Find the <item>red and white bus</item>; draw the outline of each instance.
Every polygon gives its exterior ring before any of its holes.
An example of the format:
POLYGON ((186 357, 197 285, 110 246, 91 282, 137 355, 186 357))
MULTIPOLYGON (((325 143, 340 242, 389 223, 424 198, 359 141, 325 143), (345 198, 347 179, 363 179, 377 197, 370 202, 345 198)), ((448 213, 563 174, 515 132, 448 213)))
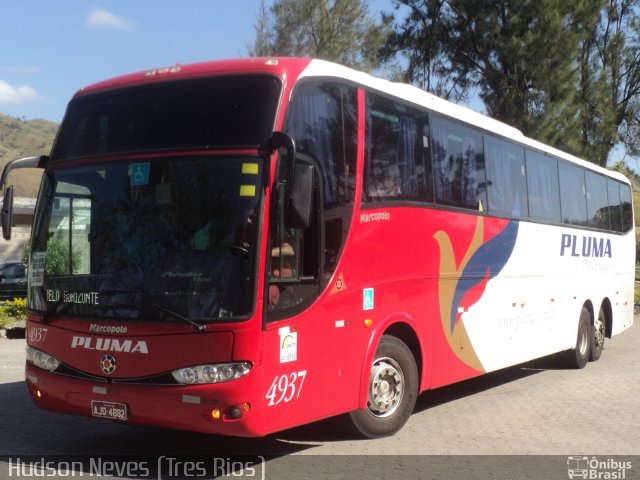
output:
MULTIPOLYGON (((44 409, 123 422, 238 436, 259 436, 344 413, 362 435, 372 437, 393 434, 407 421, 421 392, 557 352, 578 369, 601 356, 605 339, 632 326, 635 241, 630 185, 626 178, 525 137, 518 130, 407 85, 394 84, 323 60, 254 58, 162 68, 121 77, 81 89, 71 101, 49 156, 18 158, 3 171, 2 187, 11 169, 36 166, 44 170, 33 226, 29 267, 26 382, 34 403, 44 409)), ((10 236, 12 186, 5 188, 4 236, 10 236)))

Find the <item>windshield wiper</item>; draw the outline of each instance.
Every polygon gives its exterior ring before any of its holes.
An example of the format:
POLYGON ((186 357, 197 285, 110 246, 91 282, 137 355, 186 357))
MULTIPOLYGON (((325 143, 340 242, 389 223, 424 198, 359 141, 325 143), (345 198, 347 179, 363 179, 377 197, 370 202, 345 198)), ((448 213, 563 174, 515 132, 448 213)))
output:
POLYGON ((197 322, 189 318, 171 310, 164 307, 158 304, 149 304, 151 307, 185 322, 189 324, 193 327, 199 332, 203 332, 207 330, 207 326, 203 324, 197 322))
MULTIPOLYGON (((185 316, 160 305, 156 303, 145 303, 141 304, 138 303, 134 304, 113 304, 95 305, 94 307, 110 308, 114 309, 121 308, 135 308, 140 309, 144 307, 150 307, 174 318, 182 321, 190 325, 199 332, 203 332, 207 330, 206 325, 197 322, 185 316)), ((126 294, 137 293, 137 292, 118 291, 119 294, 126 294)))

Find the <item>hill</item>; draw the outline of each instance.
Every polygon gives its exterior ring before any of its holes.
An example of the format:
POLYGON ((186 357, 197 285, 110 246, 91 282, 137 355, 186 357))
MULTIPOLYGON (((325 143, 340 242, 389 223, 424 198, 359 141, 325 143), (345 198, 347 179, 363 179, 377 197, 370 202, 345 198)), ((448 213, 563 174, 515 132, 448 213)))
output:
MULTIPOLYGON (((49 154, 59 124, 45 120, 24 120, 0 114, 0 170, 10 160, 24 156, 49 154)), ((8 181, 16 186, 16 196, 35 197, 39 187, 41 175, 41 171, 36 169, 25 169, 12 172, 8 181)))

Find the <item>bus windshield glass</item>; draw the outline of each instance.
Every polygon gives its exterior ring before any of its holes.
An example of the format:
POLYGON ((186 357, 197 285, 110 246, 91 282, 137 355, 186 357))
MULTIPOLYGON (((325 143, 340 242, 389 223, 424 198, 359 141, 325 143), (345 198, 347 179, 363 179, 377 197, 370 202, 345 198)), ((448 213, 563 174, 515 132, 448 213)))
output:
POLYGON ((280 80, 270 75, 246 74, 183 80, 177 80, 76 97, 70 104, 51 155, 52 161, 91 156, 149 151, 184 150, 237 147, 255 147, 265 143, 272 131, 281 87, 280 80))
POLYGON ((256 216, 260 207, 263 160, 257 157, 243 156, 179 155, 172 157, 149 158, 126 161, 114 161, 48 170, 44 176, 34 227, 30 267, 29 308, 49 315, 61 314, 88 318, 147 319, 222 321, 246 318, 253 310, 257 255, 256 216))

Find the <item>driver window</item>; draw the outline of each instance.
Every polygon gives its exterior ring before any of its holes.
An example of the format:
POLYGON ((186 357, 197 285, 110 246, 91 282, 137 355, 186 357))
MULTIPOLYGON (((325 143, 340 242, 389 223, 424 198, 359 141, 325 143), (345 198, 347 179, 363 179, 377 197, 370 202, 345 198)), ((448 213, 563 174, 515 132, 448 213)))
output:
POLYGON ((354 205, 357 143, 357 92, 354 86, 325 81, 309 81, 300 84, 294 92, 283 130, 294 139, 298 155, 297 162, 303 161, 313 165, 315 171, 314 206, 311 225, 308 229, 289 229, 284 226, 284 213, 287 201, 282 184, 274 187, 270 231, 271 243, 268 296, 267 320, 278 320, 298 313, 311 304, 335 274, 347 237, 354 205))
POLYGON ((315 209, 310 226, 305 229, 299 229, 286 227, 284 219, 286 210, 285 185, 280 183, 276 187, 277 198, 275 202, 274 213, 271 224, 271 242, 268 295, 268 320, 278 320, 298 313, 311 304, 319 293, 319 267, 318 228, 317 209, 315 209))

